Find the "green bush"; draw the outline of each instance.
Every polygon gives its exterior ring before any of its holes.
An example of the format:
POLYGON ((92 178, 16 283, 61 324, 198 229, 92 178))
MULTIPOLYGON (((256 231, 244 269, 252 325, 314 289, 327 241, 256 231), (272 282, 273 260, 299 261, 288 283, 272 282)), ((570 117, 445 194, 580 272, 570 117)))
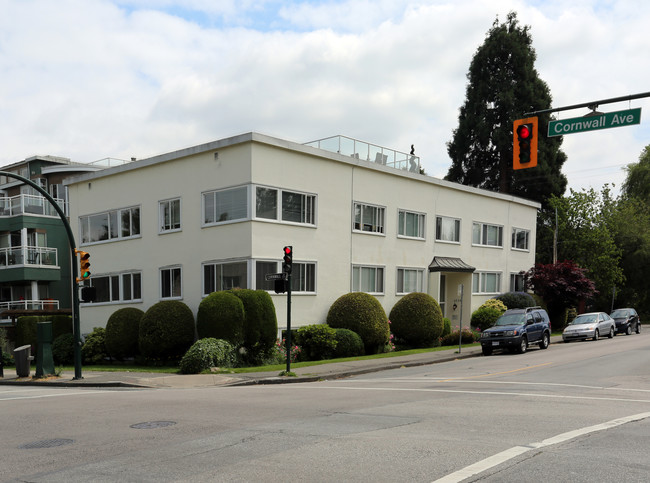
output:
POLYGON ((234 348, 228 341, 214 338, 204 338, 195 342, 185 354, 180 361, 180 372, 184 374, 196 374, 214 367, 232 367, 235 360, 234 348))
POLYGON ((149 308, 141 318, 139 332, 139 347, 141 355, 148 359, 161 360, 177 360, 181 358, 194 342, 195 328, 193 313, 184 302, 173 301, 160 301, 149 308))
POLYGON ((244 308, 244 339, 242 352, 244 361, 250 364, 256 364, 270 356, 277 338, 277 321, 274 304, 269 294, 265 290, 234 289, 229 292, 236 296, 242 301, 244 308))
POLYGON ((523 292, 508 292, 495 297, 498 300, 502 301, 508 309, 518 309, 530 307, 536 305, 534 298, 530 294, 523 292))
POLYGON ((404 343, 411 347, 431 347, 435 345, 443 330, 443 318, 441 310, 436 300, 429 295, 424 293, 415 292, 404 296, 396 303, 390 313, 390 328, 398 343, 404 343))
POLYGON ((105 344, 105 328, 95 327, 92 333, 86 335, 84 344, 81 351, 83 362, 87 364, 98 364, 103 363, 108 356, 105 344))
POLYGON ((14 365, 14 360, 10 353, 6 351, 7 347, 7 343, 8 341, 6 331, 4 328, 0 328, 0 357, 2 358, 2 362, 4 366, 10 366, 14 365))
POLYGON ((336 330, 325 324, 316 324, 305 326, 299 328, 296 335, 296 344, 300 346, 301 350, 301 360, 306 360, 308 361, 330 359, 332 358, 337 347, 336 330))
POLYGON ((64 334, 73 334, 73 325, 72 316, 66 315, 55 315, 48 318, 52 321, 53 340, 55 340, 60 336, 64 334))
POLYGON ((244 325, 245 315, 244 306, 242 300, 230 292, 224 291, 212 293, 203 299, 199 305, 197 316, 197 331, 199 339, 208 338, 222 339, 227 341, 236 346, 242 345, 244 341, 244 325))
POLYGON ((335 339, 337 342, 335 350, 333 354, 334 358, 355 357, 364 355, 364 346, 361 337, 356 333, 348 329, 337 328, 336 331, 335 339))
POLYGON ((35 316, 22 316, 17 319, 15 334, 15 344, 16 348, 26 345, 31 345, 32 349, 31 354, 35 356, 36 355, 37 339, 37 324, 41 317, 35 316))
POLYGON ((445 337, 451 333, 451 323, 450 319, 447 318, 443 318, 443 331, 441 335, 441 337, 445 337))
POLYGON ((500 300, 495 298, 491 298, 493 299, 489 299, 482 304, 479 308, 483 308, 490 307, 498 309, 501 313, 505 312, 507 310, 507 306, 500 300))
POLYGON ((476 328, 482 331, 493 326, 498 318, 502 315, 502 311, 496 307, 490 306, 482 306, 472 313, 472 314, 470 323, 472 327, 476 328))
POLYGON ((380 303, 375 297, 363 292, 352 292, 339 297, 330 307, 327 317, 327 324, 333 328, 345 328, 351 330, 359 335, 363 341, 366 354, 373 354, 382 351, 388 342, 390 335, 390 330, 387 317, 380 303))
POLYGON ((140 321, 145 312, 137 308, 127 307, 115 311, 109 318, 106 325, 106 348, 110 356, 119 360, 129 357, 135 357, 138 353, 138 342, 140 321))
MULTIPOLYGON (((451 346, 459 344, 459 332, 460 331, 456 330, 441 339, 441 346, 451 346)), ((479 339, 479 334, 469 329, 462 329, 462 344, 470 344, 475 342, 479 339)))
POLYGON ((55 338, 52 344, 52 354, 54 363, 60 365, 66 365, 74 363, 74 346, 75 342, 73 333, 64 333, 55 338))

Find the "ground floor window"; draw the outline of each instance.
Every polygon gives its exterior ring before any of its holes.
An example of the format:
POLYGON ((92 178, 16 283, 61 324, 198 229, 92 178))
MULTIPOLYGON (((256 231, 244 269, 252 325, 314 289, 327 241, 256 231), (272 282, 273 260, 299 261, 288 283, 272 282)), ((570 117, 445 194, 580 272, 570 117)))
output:
POLYGON ((142 300, 142 277, 141 272, 125 272, 123 273, 104 275, 94 275, 89 280, 91 286, 95 287, 96 297, 93 303, 122 302, 138 302, 142 300))
MULTIPOLYGON (((292 293, 300 292, 309 293, 315 293, 316 289, 315 285, 316 279, 316 264, 312 262, 301 262, 293 261, 292 265, 291 284, 292 293)), ((255 276, 256 284, 254 288, 273 292, 275 288, 274 281, 265 281, 266 274, 281 273, 281 263, 277 261, 261 261, 259 260, 255 262, 255 276)))
POLYGON ((415 292, 422 292, 423 290, 424 269, 404 268, 397 268, 397 294, 405 294, 415 292))
POLYGON ((478 294, 479 293, 499 293, 501 290, 501 273, 497 272, 476 272, 472 274, 472 293, 478 294))
POLYGON ((213 292, 238 288, 249 288, 247 262, 244 260, 241 261, 227 262, 211 262, 203 264, 203 295, 206 296, 213 292))
POLYGON ((160 299, 177 299, 182 298, 182 268, 177 266, 175 267, 166 267, 160 269, 160 299))
POLYGON ((524 292, 524 275, 520 273, 512 273, 510 276, 510 292, 524 292))
POLYGON ((370 293, 383 294, 384 292, 384 267, 354 265, 352 268, 352 291, 358 291, 370 293))

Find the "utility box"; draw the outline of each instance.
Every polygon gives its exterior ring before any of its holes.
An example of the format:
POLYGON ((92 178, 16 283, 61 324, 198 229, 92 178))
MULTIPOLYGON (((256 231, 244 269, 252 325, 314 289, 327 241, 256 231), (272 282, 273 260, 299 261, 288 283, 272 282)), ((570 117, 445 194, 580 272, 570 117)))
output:
POLYGON ((18 377, 30 377, 30 366, 34 356, 31 356, 31 345, 25 345, 14 349, 14 356, 16 368, 16 372, 18 377))
POLYGON ((36 377, 42 377, 46 375, 54 374, 54 366, 52 350, 53 334, 52 323, 51 321, 37 322, 37 352, 36 377))

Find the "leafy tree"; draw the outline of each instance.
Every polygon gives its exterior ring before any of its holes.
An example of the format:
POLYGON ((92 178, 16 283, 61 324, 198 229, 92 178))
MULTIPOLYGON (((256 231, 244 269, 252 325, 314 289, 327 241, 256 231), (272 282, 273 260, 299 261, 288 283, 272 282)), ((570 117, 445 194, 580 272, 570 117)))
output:
POLYGON ((594 283, 585 274, 585 270, 572 261, 565 260, 554 264, 537 264, 524 274, 524 282, 527 289, 532 289, 537 295, 541 296, 547 305, 548 312, 554 329, 561 329, 564 322, 564 309, 577 305, 581 302, 594 296, 597 292, 594 283))
POLYGON ((568 181, 560 170, 567 157, 560 149, 562 137, 546 137, 550 114, 539 114, 539 137, 538 164, 536 168, 512 171, 513 149, 513 121, 522 118, 525 113, 550 108, 552 99, 547 84, 540 79, 534 67, 536 56, 528 26, 520 26, 515 12, 510 12, 505 23, 500 23, 497 18, 488 33, 485 42, 479 47, 470 64, 465 104, 460 108, 459 123, 448 146, 448 152, 452 160, 452 164, 445 179, 467 185, 511 194, 538 201, 544 205, 551 195, 563 195, 568 181))
POLYGON ((644 148, 638 163, 631 164, 627 166, 627 177, 622 187, 622 193, 625 198, 637 198, 650 206, 650 144, 644 148))

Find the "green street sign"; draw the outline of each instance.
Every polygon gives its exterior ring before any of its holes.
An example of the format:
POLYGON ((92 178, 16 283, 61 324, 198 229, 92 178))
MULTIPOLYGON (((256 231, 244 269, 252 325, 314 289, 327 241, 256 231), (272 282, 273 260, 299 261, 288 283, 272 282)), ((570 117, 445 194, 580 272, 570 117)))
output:
POLYGON ((641 108, 634 109, 607 113, 596 115, 588 115, 584 117, 561 120, 550 121, 548 127, 548 137, 559 136, 568 134, 596 130, 618 127, 640 124, 641 108))

